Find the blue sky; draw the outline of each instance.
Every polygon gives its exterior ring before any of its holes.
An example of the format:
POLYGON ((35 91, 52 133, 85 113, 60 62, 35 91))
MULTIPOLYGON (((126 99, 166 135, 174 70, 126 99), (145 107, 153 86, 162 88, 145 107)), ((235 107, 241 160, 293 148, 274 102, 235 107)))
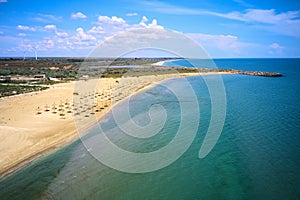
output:
POLYGON ((47 1, 23 0, 0 0, 0 57, 23 57, 24 53, 28 57, 33 57, 36 48, 40 56, 76 56, 85 57, 93 49, 107 38, 120 32, 136 28, 161 28, 175 30, 189 37, 201 45, 211 57, 221 58, 270 57, 300 57, 300 1, 296 0, 285 1, 277 0, 268 1, 254 0, 220 0, 204 1, 200 0, 170 1, 125 0, 105 1, 78 1, 56 0, 47 1))

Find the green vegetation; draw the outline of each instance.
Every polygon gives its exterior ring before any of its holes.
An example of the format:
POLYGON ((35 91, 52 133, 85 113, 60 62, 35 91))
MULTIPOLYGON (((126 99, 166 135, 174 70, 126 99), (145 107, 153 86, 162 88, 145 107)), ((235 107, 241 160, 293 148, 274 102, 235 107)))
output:
MULTIPOLYGON (((52 85, 58 83, 58 82, 53 81, 49 80, 45 81, 41 81, 32 83, 35 85, 52 85)), ((67 81, 63 81, 59 82, 60 83, 65 82, 67 81)))
POLYGON ((37 86, 20 85, 8 84, 0 84, 0 97, 15 95, 25 93, 39 91, 47 89, 49 87, 37 86))
POLYGON ((90 67, 81 68, 79 72, 78 73, 80 77, 86 76, 100 78, 98 77, 113 78, 119 78, 125 76, 137 77, 141 76, 152 75, 175 74, 178 73, 193 73, 200 72, 201 70, 194 68, 171 67, 151 66, 145 66, 143 67, 131 68, 125 67, 111 68, 88 68, 90 67))
POLYGON ((15 75, 28 76, 38 74, 44 74, 48 77, 51 77, 61 79, 76 79, 78 70, 84 65, 84 67, 99 66, 106 68, 110 66, 121 66, 132 65, 145 66, 159 61, 169 59, 167 58, 120 58, 116 59, 110 58, 90 58, 86 59, 82 58, 41 58, 37 60, 33 59, 24 59, 11 58, 7 59, 0 59, 0 76, 11 76, 15 75))

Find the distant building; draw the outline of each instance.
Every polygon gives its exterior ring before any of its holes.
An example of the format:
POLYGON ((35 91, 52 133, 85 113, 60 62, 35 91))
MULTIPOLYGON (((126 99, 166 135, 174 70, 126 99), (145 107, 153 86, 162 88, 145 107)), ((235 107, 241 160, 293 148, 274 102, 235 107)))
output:
POLYGON ((33 78, 38 79, 47 79, 46 75, 44 74, 37 74, 33 76, 35 77, 33 78))
POLYGON ((1 76, 0 78, 0 82, 10 82, 11 80, 11 76, 1 76))
POLYGON ((44 81, 48 80, 45 74, 37 74, 33 76, 34 81, 44 81))

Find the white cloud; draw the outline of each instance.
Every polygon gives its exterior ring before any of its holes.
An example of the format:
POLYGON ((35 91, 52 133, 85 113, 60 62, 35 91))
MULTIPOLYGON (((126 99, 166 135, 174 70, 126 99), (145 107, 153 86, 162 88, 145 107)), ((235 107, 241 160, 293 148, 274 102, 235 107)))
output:
POLYGON ((59 43, 64 43, 66 41, 64 39, 60 38, 58 38, 56 42, 59 43))
POLYGON ((69 36, 67 32, 60 32, 56 31, 56 35, 59 37, 68 37, 69 36))
POLYGON ((31 50, 31 51, 35 49, 37 49, 39 51, 46 51, 55 47, 55 44, 53 40, 48 38, 46 38, 41 41, 29 45, 27 45, 28 47, 27 49, 31 50), (29 48, 30 46, 31 48, 31 49, 29 48))
POLYGON ((13 51, 32 51, 34 49, 32 44, 28 43, 30 42, 25 40, 23 42, 22 40, 18 47, 10 49, 13 51))
POLYGON ((282 47, 277 43, 272 43, 269 47, 273 49, 281 49, 284 47, 282 47))
POLYGON ((45 23, 58 22, 62 20, 62 17, 60 16, 56 16, 49 14, 44 14, 38 13, 37 16, 36 16, 30 19, 32 19, 32 20, 45 23))
POLYGON ((95 41, 96 39, 95 37, 91 35, 84 32, 83 28, 80 27, 76 29, 77 35, 80 41, 90 40, 95 41))
POLYGON ((145 16, 143 16, 142 19, 142 21, 147 22, 148 20, 149 19, 145 16))
MULTIPOLYGON (((227 13, 222 13, 205 10, 194 9, 176 6, 170 4, 159 2, 160 1, 152 2, 145 1, 141 3, 148 6, 152 8, 152 10, 163 13, 182 15, 210 15, 229 19, 242 21, 249 22, 254 22, 271 24, 275 24, 279 22, 285 21, 286 22, 292 20, 297 20, 300 16, 300 10, 277 13, 275 9, 246 9, 244 12, 234 11, 227 13)), ((234 0, 238 2, 244 2, 241 0, 234 0)))
POLYGON ((47 40, 45 40, 43 41, 45 48, 49 49, 54 47, 54 43, 53 40, 49 39, 47 40))
POLYGON ((283 35, 295 37, 300 38, 300 20, 284 20, 286 21, 281 21, 275 24, 267 25, 261 25, 263 24, 257 25, 252 26, 255 28, 265 29, 263 30, 265 30, 283 35))
POLYGON ((269 45, 269 49, 268 53, 272 55, 281 55, 284 49, 285 48, 277 43, 271 43, 273 44, 269 45))
POLYGON ((154 18, 150 24, 149 23, 147 27, 152 28, 156 28, 163 29, 163 26, 158 25, 156 18, 155 20, 154 18))
POLYGON ((260 9, 247 9, 244 13, 238 12, 232 12, 224 14, 220 13, 212 12, 207 12, 207 14, 209 14, 213 15, 230 19, 248 22, 254 22, 270 24, 276 24, 282 22, 286 22, 292 20, 296 20, 294 19, 300 17, 300 11, 290 11, 277 14, 276 15, 275 9, 264 10, 260 9))
MULTIPOLYGON (((197 9, 182 7, 169 4, 158 1, 141 1, 143 5, 148 6, 152 10, 163 13, 181 15, 211 15, 224 18, 248 22, 252 22, 267 23, 274 24, 280 21, 295 20, 300 17, 300 10, 284 12, 280 13, 276 13, 275 9, 246 9, 244 12, 234 11, 227 13, 213 12, 213 11, 197 9)), ((242 0, 234 0, 235 2, 242 3, 246 3, 242 0)))
POLYGON ((0 31, 0 34, 4 34, 4 32, 2 31, 0 31))
POLYGON ((251 48, 256 48, 259 46, 256 44, 243 42, 239 41, 238 37, 233 35, 215 35, 211 34, 195 33, 188 33, 184 35, 186 35, 197 42, 198 43, 207 51, 213 54, 216 52, 211 52, 218 50, 220 55, 234 57, 242 55, 246 55, 247 51, 251 48))
POLYGON ((145 16, 143 16, 142 19, 139 24, 141 27, 150 28, 158 28, 163 29, 163 27, 159 25, 158 24, 156 19, 153 19, 151 23, 147 24, 148 20, 149 21, 147 17, 145 16))
POLYGON ((141 22, 139 24, 142 26, 146 27, 146 25, 147 27, 146 22, 148 22, 148 20, 146 16, 143 16, 141 22))
MULTIPOLYGON (((26 41, 30 44, 23 44, 23 46, 19 43, 18 49, 23 49, 25 48, 32 51, 33 47, 39 46, 39 51, 45 51, 49 49, 80 50, 90 50, 98 45, 102 41, 118 33, 126 31, 135 29, 148 28, 163 29, 163 27, 159 25, 156 19, 148 20, 146 16, 143 16, 141 21, 143 21, 144 25, 138 24, 128 24, 123 18, 115 16, 99 16, 93 26, 89 29, 85 30, 81 27, 79 27, 72 31, 72 30, 64 31, 66 30, 61 30, 54 24, 47 24, 42 27, 36 27, 41 31, 48 31, 49 33, 48 37, 41 40, 37 42, 34 38, 29 41, 26 41)), ((22 26, 20 25, 18 29, 23 30, 31 30, 31 27, 22 26)), ((158 37, 158 34, 148 35, 153 38, 158 37)), ((131 39, 134 41, 135 37, 131 39)))
POLYGON ((126 16, 137 16, 139 14, 137 13, 127 13, 126 16))
MULTIPOLYGON (((238 21, 245 22, 252 27, 261 29, 269 31, 274 33, 283 35, 296 37, 300 37, 300 10, 283 12, 278 13, 275 9, 247 9, 243 12, 237 11, 228 12, 228 13, 215 12, 207 10, 196 9, 177 6, 165 3, 158 1, 140 1, 141 4, 149 10, 158 12, 163 13, 178 15, 207 15, 219 17, 238 21)), ((243 3, 243 0, 236 0, 236 2, 243 3)))
POLYGON ((241 21, 249 23, 255 28, 259 28, 262 29, 279 34, 284 35, 296 37, 300 37, 300 21, 299 19, 300 15, 300 11, 291 11, 279 13, 276 13, 275 9, 264 10, 260 9, 247 9, 244 13, 238 12, 232 12, 224 14, 220 13, 209 12, 208 14, 229 19, 241 21))
MULTIPOLYGON (((204 58, 204 55, 197 44, 188 39, 184 35, 174 31, 169 31, 165 29, 151 28, 150 27, 144 28, 140 27, 123 32, 115 36, 107 38, 105 42, 101 44, 101 47, 92 52, 92 56, 102 56, 113 57, 122 55, 126 52, 131 52, 135 51, 139 52, 140 49, 143 48, 149 49, 152 53, 158 55, 157 49, 166 50, 167 54, 171 55, 173 51, 176 54, 182 56, 197 58, 204 58)), ((135 53, 128 53, 132 55, 138 55, 134 52, 135 53)), ((167 55, 163 53, 159 55, 167 55)))
POLYGON ((85 19, 88 17, 81 12, 76 12, 78 13, 72 13, 71 18, 74 19, 85 19))
POLYGON ((47 25, 43 27, 47 30, 56 31, 57 30, 56 25, 50 24, 52 25, 47 25))
POLYGON ((111 18, 107 16, 99 16, 98 18, 98 22, 100 23, 115 24, 124 24, 126 23, 124 19, 123 18, 115 17, 117 16, 112 16, 111 18))
POLYGON ((90 34, 96 35, 105 33, 104 28, 101 26, 94 26, 87 32, 90 34))
POLYGON ((131 25, 127 24, 125 20, 116 16, 108 17, 110 16, 100 16, 99 15, 98 20, 96 23, 97 26, 94 28, 93 26, 92 30, 88 31, 89 32, 94 34, 98 34, 98 36, 102 36, 103 38, 106 36, 110 36, 119 32, 127 30, 130 26, 131 25))
POLYGON ((163 27, 159 25, 158 24, 156 19, 153 19, 152 22, 147 24, 148 20, 147 16, 143 16, 142 19, 139 24, 134 24, 130 25, 122 18, 115 16, 110 17, 106 16, 100 16, 98 17, 97 26, 92 27, 92 29, 88 31, 88 33, 93 34, 99 34, 103 36, 104 37, 102 38, 111 36, 121 31, 125 31, 137 28, 158 28, 162 29, 163 27))
POLYGON ((68 33, 63 31, 58 31, 56 25, 51 24, 49 25, 44 26, 44 29, 48 31, 54 31, 56 35, 56 36, 61 37, 68 37, 68 33))
POLYGON ((23 33, 19 33, 18 36, 23 37, 25 37, 27 35, 23 33))
MULTIPOLYGON (((81 26, 76 29, 76 33, 66 37, 64 40, 57 38, 56 39, 57 44, 59 45, 58 48, 63 49, 70 49, 74 50, 83 49, 89 49, 94 48, 102 41, 109 38, 114 35, 121 32, 130 30, 138 28, 154 28, 158 29, 163 27, 158 24, 156 19, 154 19, 149 23, 147 24, 148 20, 145 16, 141 19, 145 23, 144 26, 138 24, 134 24, 130 25, 122 18, 115 16, 110 17, 108 16, 99 16, 97 21, 93 27, 85 31, 81 26)), ((154 33, 154 35, 150 37, 156 37, 154 33)))
POLYGON ((6 0, 0 0, 0 3, 5 3, 9 1, 6 0))
POLYGON ((18 30, 29 31, 36 31, 37 29, 33 27, 26 26, 20 25, 18 25, 17 28, 18 30))

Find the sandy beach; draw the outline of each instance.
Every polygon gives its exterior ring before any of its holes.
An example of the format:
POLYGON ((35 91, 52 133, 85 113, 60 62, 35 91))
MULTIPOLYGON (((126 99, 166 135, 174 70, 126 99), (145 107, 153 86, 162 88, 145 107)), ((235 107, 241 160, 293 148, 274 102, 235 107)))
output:
POLYGON ((182 60, 180 59, 170 59, 172 60, 167 60, 161 61, 151 64, 153 66, 164 66, 165 61, 166 62, 170 62, 178 60, 182 60))
POLYGON ((0 108, 1 112, 0 125, 0 177, 3 177, 38 158, 54 150, 79 138, 77 134, 77 129, 86 129, 95 123, 108 112, 112 105, 122 101, 129 96, 153 86, 161 81, 173 78, 177 78, 185 76, 197 76, 205 74, 193 73, 186 74, 154 75, 139 77, 131 77, 114 79, 110 78, 93 79, 93 80, 64 83, 54 85, 49 89, 39 92, 8 97, 0 99, 0 108), (75 119, 81 125, 75 124, 75 119))

